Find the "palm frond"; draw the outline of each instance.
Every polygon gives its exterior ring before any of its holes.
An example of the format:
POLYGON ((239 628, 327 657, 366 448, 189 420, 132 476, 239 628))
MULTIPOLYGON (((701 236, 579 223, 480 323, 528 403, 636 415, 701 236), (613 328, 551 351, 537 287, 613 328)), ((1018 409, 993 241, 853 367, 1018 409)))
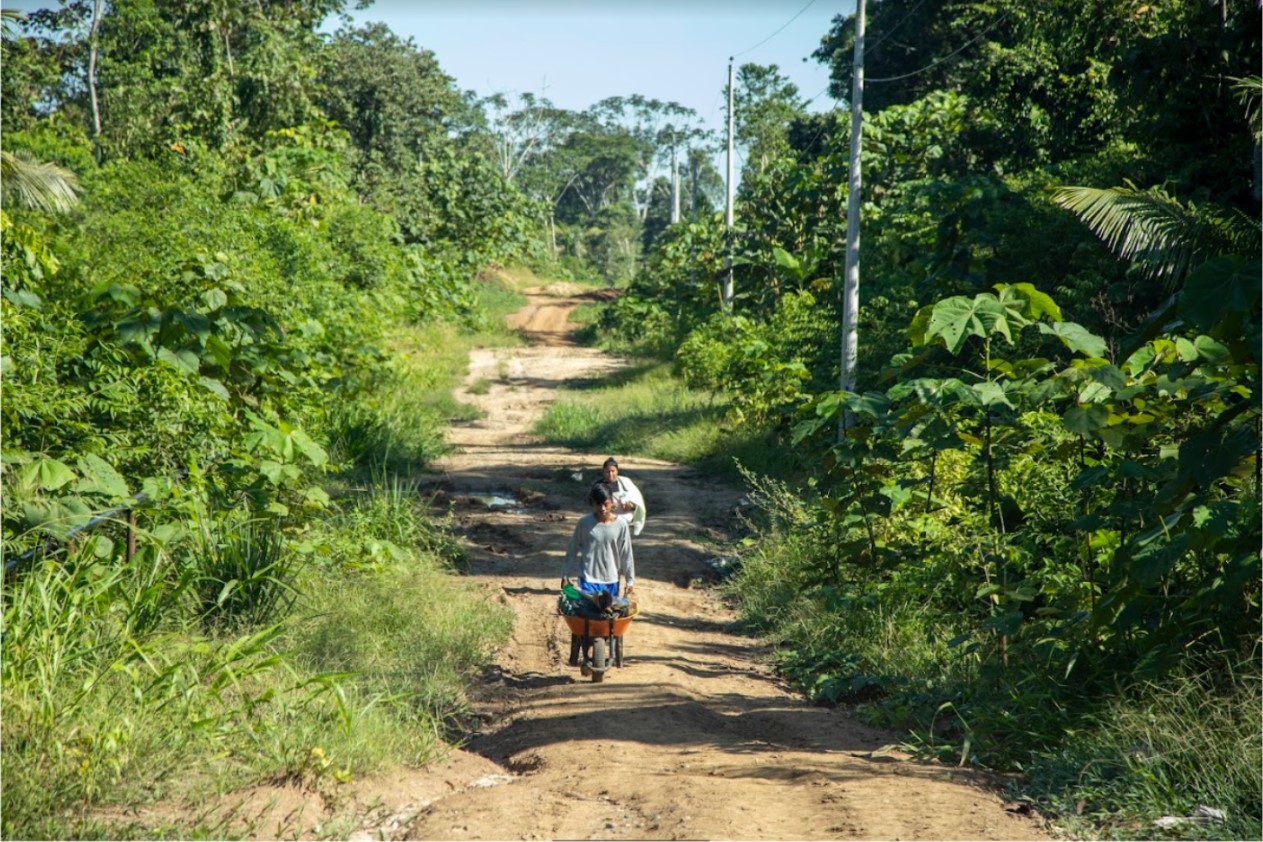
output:
POLYGON ((19 23, 26 21, 26 16, 20 12, 12 9, 0 9, 0 34, 8 38, 13 38, 17 36, 19 27, 19 23))
POLYGON ((79 187, 77 176, 71 171, 51 163, 35 160, 24 154, 0 150, 0 186, 6 199, 12 199, 25 207, 54 212, 65 212, 77 204, 79 187))
POLYGON ((1203 213, 1191 204, 1186 206, 1158 188, 1139 189, 1129 184, 1125 187, 1101 188, 1066 186, 1058 188, 1052 194, 1053 203, 1074 213, 1119 257, 1132 262, 1148 275, 1162 281, 1170 288, 1178 287, 1191 265, 1214 255, 1231 250, 1232 241, 1226 237, 1224 217, 1203 213))
POLYGON ((1250 126, 1256 143, 1263 140, 1263 110, 1259 107, 1263 100, 1263 77, 1256 75, 1232 79, 1233 87, 1237 100, 1244 110, 1246 119, 1250 126))

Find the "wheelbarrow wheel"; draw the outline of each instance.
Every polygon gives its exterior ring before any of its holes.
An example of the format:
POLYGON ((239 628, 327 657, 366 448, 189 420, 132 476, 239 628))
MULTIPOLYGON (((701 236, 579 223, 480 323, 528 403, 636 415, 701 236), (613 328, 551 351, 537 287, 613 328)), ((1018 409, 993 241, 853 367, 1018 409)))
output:
POLYGON ((599 683, 603 681, 606 667, 606 642, 604 638, 593 638, 592 645, 592 683, 599 683))
POLYGON ((616 667, 623 668, 624 652, 624 643, 622 635, 613 638, 614 661, 616 667))

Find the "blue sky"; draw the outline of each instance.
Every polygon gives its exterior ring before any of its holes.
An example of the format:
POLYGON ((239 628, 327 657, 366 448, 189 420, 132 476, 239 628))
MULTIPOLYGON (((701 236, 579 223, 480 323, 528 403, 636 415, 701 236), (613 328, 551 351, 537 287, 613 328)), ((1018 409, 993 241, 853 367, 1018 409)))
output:
POLYGON ((464 88, 483 94, 527 92, 546 97, 557 106, 577 111, 607 97, 640 94, 648 98, 677 102, 696 111, 708 127, 720 131, 724 125, 724 92, 729 56, 741 63, 775 64, 797 86, 803 99, 813 98, 809 110, 827 110, 835 105, 827 96, 828 69, 810 57, 836 14, 853 14, 854 0, 530 0, 377 0, 369 9, 351 12, 357 22, 383 21, 396 33, 435 53, 441 66, 464 88))

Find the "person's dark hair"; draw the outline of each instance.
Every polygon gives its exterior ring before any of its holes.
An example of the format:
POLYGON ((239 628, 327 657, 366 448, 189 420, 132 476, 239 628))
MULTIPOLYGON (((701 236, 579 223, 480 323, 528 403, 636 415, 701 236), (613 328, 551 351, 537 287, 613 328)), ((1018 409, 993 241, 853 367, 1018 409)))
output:
POLYGON ((608 457, 605 461, 602 466, 603 468, 611 466, 618 467, 618 462, 612 457, 608 457))
POLYGON ((613 494, 607 485, 602 482, 598 482, 591 487, 588 497, 588 504, 604 503, 613 499, 613 494))

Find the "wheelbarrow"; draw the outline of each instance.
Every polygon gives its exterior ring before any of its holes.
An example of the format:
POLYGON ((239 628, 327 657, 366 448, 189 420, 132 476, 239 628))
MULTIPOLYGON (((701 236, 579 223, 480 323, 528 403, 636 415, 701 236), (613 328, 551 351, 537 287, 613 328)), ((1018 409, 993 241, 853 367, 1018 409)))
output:
POLYGON ((611 666, 622 667, 624 659, 624 635, 638 611, 635 603, 628 600, 616 600, 608 594, 588 594, 580 592, 572 586, 565 585, 559 603, 559 613, 564 619, 571 632, 570 663, 579 665, 582 675, 591 677, 592 683, 600 683, 611 666), (578 606, 578 613, 568 613, 563 609, 567 602, 572 606, 578 606))

